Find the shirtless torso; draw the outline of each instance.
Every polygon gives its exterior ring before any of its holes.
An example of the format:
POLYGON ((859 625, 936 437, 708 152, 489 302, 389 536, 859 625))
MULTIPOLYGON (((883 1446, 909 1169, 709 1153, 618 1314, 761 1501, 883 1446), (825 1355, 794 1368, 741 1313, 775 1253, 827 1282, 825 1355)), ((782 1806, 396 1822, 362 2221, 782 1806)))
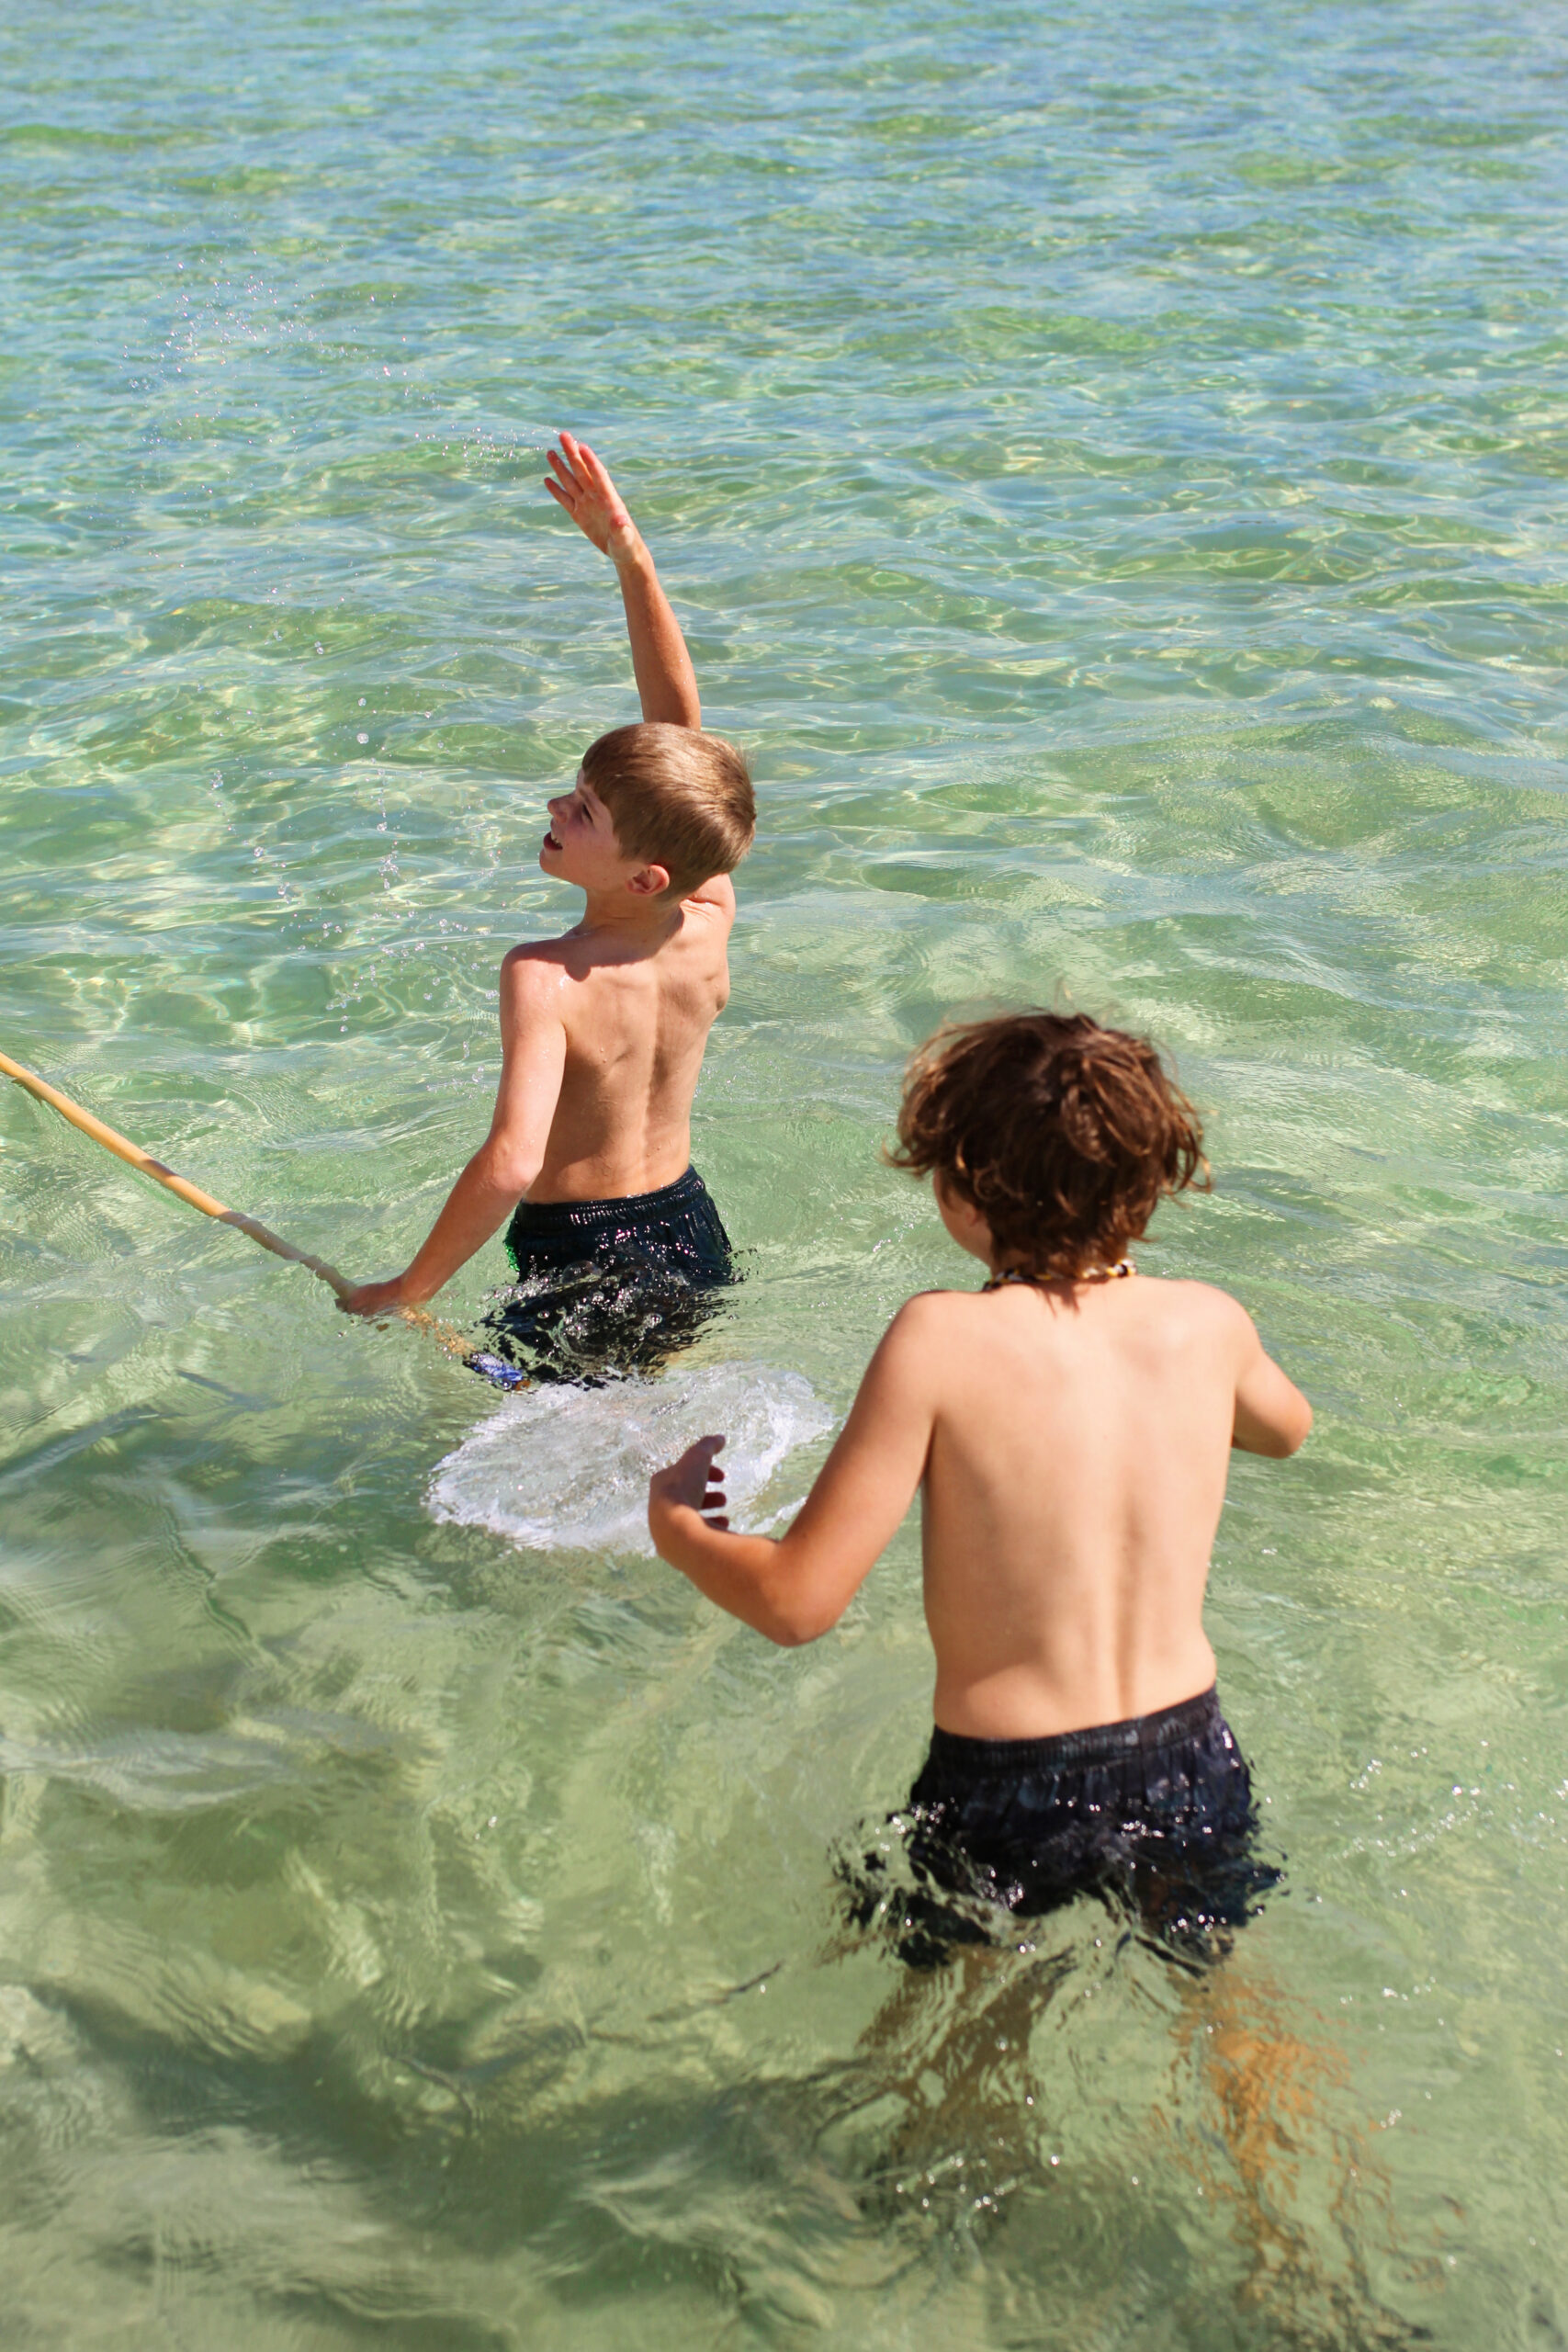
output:
POLYGON ((1252 1396, 1285 1381, 1263 1352, 1250 1320, 1234 1299, 1203 1283, 1143 1278, 1128 1283, 1014 1287, 994 1295, 938 1294, 912 1303, 896 1351, 940 1361, 941 1377, 930 1380, 922 1529, 925 1610, 938 1664, 933 1716, 945 1729, 985 1738, 1034 1737, 1157 1712, 1207 1689, 1216 1667, 1201 1619, 1212 1546, 1224 1503, 1230 1450, 1262 1435, 1252 1396))
MULTIPOLYGON (((558 1065, 558 1091, 527 1195, 536 1204, 646 1193, 676 1181, 689 1165, 691 1110, 709 1030, 728 999, 728 944, 736 909, 733 886, 721 876, 679 904, 650 938, 596 931, 587 922, 557 940, 517 947, 506 959, 502 980, 502 1055, 520 1073, 522 1122, 539 1118, 551 1075, 558 1065)), ((532 1159, 536 1136, 520 1137, 523 1159, 532 1159)))
POLYGON ((945 1731, 988 1740, 1032 1739, 1155 1713, 1205 1690, 1215 1673, 1201 1612, 1232 1446, 1279 1456, 1294 1451, 1310 1427, 1310 1408, 1264 1351, 1247 1312, 1224 1293, 1200 1283, 1146 1279, 1018 1284, 986 1293, 936 1292, 911 1299, 897 1314, 872 1361, 847 1423, 790 1532, 780 1541, 723 1533, 698 1515, 722 1508, 713 1460, 722 1440, 705 1439, 654 1481, 649 1517, 659 1549, 716 1601, 781 1643, 810 1641, 835 1623, 922 1489, 925 1611, 936 1656, 935 1721, 945 1731))

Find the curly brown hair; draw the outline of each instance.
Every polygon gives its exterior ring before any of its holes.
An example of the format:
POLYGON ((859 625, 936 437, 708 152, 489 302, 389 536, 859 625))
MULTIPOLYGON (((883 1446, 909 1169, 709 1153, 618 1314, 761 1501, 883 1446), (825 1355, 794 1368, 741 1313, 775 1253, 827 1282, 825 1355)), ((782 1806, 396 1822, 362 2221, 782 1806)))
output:
POLYGON ((1042 1279, 1070 1277, 1093 1265, 1113 1265, 1145 1231, 1161 1197, 1210 1180, 1198 1116, 1146 1039, 1102 1026, 1086 1015, 1029 1012, 942 1028, 911 1057, 891 1162, 918 1175, 935 1171, 984 1216, 1001 1260, 1042 1279))

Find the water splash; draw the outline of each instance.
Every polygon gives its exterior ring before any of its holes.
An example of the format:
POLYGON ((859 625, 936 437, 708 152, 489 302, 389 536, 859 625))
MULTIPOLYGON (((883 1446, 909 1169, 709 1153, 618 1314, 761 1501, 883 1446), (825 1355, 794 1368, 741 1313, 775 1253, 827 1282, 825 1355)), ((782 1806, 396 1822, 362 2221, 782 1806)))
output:
POLYGON ((509 1400, 436 1467, 427 1499, 436 1520, 485 1527, 524 1548, 650 1555, 645 1515, 648 1476, 702 1434, 723 1430, 728 1441, 723 1459, 732 1518, 740 1518, 764 1493, 788 1453, 829 1431, 833 1419, 803 1376, 755 1363, 725 1363, 598 1388, 558 1386, 534 1389, 509 1400))

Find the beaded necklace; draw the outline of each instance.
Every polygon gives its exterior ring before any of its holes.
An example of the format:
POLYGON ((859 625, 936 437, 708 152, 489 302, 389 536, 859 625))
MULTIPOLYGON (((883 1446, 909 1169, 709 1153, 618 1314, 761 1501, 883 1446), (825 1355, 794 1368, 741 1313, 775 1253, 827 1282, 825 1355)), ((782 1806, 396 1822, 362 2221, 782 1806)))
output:
MULTIPOLYGON (((1112 1266, 1097 1265, 1076 1274, 1069 1279, 1085 1283, 1103 1283, 1133 1277, 1138 1270, 1130 1259, 1125 1257, 1112 1266)), ((1035 1277, 1019 1268, 1011 1268, 994 1274, 982 1285, 982 1295, 997 1291, 1008 1284, 1038 1286, 1044 1282, 1061 1277, 1035 1277)))

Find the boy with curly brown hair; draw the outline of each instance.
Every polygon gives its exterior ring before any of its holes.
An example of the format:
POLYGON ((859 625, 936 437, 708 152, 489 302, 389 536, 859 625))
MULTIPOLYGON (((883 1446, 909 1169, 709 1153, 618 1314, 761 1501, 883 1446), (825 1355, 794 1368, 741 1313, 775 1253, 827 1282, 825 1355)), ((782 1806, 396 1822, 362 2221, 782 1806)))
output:
MULTIPOLYGON (((1312 1408, 1266 1353, 1245 1309, 1202 1282, 1137 1277, 1130 1255, 1161 1199, 1207 1177, 1198 1118, 1147 1041, 1077 1016, 1031 1012, 941 1032, 913 1061, 901 1104, 896 1164, 933 1178, 937 1209, 952 1239, 987 1269, 980 1292, 928 1292, 904 1305, 874 1355, 847 1422, 795 1521, 781 1540, 728 1531, 716 1435, 702 1439, 650 1483, 649 1522, 657 1550, 711 1599, 778 1644, 810 1642, 833 1626, 921 1490, 925 1611, 936 1658, 932 1745, 901 1823, 920 1880, 1011 1912, 1040 1913, 1085 1888, 1120 1886, 1151 1924, 1174 1931, 1244 1917, 1262 1876, 1246 1854, 1256 1819, 1247 1765, 1219 1709, 1201 1606, 1232 1448, 1283 1458, 1305 1440, 1312 1408)), ((947 1941, 981 1935, 973 1904, 942 1930, 947 1941)))

